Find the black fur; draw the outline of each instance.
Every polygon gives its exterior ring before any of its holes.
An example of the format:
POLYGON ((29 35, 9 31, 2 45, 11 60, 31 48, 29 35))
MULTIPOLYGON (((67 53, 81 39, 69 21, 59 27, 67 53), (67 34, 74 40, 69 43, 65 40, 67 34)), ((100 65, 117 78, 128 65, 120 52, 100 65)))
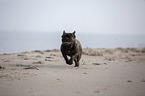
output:
POLYGON ((61 50, 63 56, 67 64, 72 65, 74 60, 75 64, 75 67, 79 67, 79 62, 81 58, 82 52, 82 48, 80 42, 76 39, 74 38, 76 38, 75 34, 75 30, 73 33, 65 33, 65 31, 63 31, 62 39, 61 50), (68 56, 70 56, 70 59, 68 59, 68 56))

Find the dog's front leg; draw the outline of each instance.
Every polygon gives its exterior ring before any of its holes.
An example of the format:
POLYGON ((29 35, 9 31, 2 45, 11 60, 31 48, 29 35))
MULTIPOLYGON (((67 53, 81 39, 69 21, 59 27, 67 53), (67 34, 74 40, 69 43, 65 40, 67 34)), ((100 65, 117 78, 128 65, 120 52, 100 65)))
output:
POLYGON ((74 59, 75 63, 75 67, 79 67, 79 61, 76 59, 74 59))
POLYGON ((78 53, 74 54, 76 55, 71 56, 70 60, 69 61, 70 64, 73 64, 73 62, 76 58, 77 60, 78 53))
POLYGON ((72 55, 69 61, 70 64, 73 64, 74 57, 73 59, 72 55))
POLYGON ((62 54, 67 64, 70 64, 68 59, 67 56, 68 55, 62 54))

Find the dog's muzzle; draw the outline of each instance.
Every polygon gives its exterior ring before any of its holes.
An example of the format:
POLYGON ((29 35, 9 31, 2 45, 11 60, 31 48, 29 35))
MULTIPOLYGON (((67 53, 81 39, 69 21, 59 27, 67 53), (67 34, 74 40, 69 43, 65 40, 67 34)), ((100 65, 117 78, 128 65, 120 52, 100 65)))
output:
POLYGON ((62 42, 62 44, 69 45, 72 43, 70 42, 62 42))

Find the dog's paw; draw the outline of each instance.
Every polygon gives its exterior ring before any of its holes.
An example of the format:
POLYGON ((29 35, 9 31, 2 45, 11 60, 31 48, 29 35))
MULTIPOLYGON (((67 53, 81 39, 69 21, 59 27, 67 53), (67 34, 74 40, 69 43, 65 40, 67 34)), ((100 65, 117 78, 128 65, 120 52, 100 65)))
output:
POLYGON ((77 68, 80 66, 78 65, 73 66, 76 68, 77 68))
POLYGON ((69 65, 70 65, 74 64, 73 63, 69 61, 67 62, 65 63, 69 65))
POLYGON ((69 64, 73 65, 71 64, 73 64, 73 60, 71 59, 69 62, 69 64))

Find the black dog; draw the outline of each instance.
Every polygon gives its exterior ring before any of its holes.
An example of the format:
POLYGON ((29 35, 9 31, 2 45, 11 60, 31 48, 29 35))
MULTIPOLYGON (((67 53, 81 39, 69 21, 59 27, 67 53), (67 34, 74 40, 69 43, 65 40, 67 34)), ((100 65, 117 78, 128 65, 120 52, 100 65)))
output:
POLYGON ((65 33, 65 31, 63 31, 62 40, 61 51, 64 58, 67 64, 72 65, 74 60, 75 64, 75 67, 79 67, 79 62, 81 58, 82 50, 82 49, 81 45, 79 41, 74 38, 76 38, 75 34, 75 30, 73 33, 65 33), (70 56, 70 59, 68 59, 68 56, 70 56))

